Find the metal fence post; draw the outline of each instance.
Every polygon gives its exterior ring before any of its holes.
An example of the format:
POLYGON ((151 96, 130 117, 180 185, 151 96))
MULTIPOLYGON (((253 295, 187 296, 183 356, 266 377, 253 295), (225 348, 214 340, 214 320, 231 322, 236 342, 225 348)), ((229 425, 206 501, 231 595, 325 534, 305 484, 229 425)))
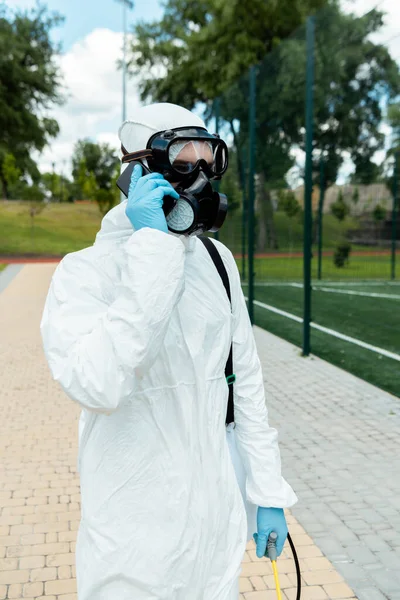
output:
POLYGON ((394 171, 393 192, 393 197, 392 220, 392 237, 391 260, 391 279, 395 281, 396 275, 396 258, 397 236, 397 225, 398 211, 399 189, 398 181, 399 171, 400 152, 396 150, 395 157, 394 171))
MULTIPOLYGON (((216 98, 214 102, 215 125, 215 133, 219 135, 220 123, 220 98, 216 98)), ((215 183, 215 190, 219 192, 220 182, 218 181, 216 182, 215 183)), ((214 238, 218 240, 219 238, 219 233, 218 231, 214 233, 214 238)))
POLYGON ((320 193, 318 213, 318 280, 322 280, 322 257, 323 235, 323 210, 325 191, 325 166, 324 161, 321 155, 320 164, 320 193))
POLYGON ((246 149, 244 147, 242 150, 241 170, 242 188, 242 271, 241 276, 244 281, 246 277, 246 234, 247 212, 247 204, 246 189, 247 181, 246 177, 247 163, 246 149))
POLYGON ((249 147, 248 192, 248 285, 248 307, 251 324, 254 324, 254 212, 255 190, 254 182, 255 166, 255 130, 256 108, 256 67, 252 66, 249 71, 249 147))
POLYGON ((306 90, 306 152, 305 175, 304 218, 304 277, 303 338, 303 355, 308 356, 310 352, 310 332, 311 310, 311 253, 312 231, 312 154, 313 132, 313 97, 314 75, 314 49, 315 17, 308 17, 306 30, 307 42, 306 90))

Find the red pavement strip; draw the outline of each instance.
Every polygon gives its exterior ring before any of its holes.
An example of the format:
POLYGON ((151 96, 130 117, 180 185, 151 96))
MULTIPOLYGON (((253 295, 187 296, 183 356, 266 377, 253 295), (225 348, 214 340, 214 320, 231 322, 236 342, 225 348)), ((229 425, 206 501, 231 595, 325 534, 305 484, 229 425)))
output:
POLYGON ((16 264, 39 263, 58 263, 63 257, 39 257, 9 256, 11 257, 5 256, 0 256, 0 264, 16 264))

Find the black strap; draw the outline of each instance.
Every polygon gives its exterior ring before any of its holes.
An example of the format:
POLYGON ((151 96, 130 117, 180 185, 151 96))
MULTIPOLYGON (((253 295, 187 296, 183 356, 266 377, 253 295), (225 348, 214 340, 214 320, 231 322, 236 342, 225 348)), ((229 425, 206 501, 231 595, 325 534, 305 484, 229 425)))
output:
MULTIPOLYGON (((231 304, 231 295, 229 278, 223 261, 214 243, 207 237, 200 236, 199 238, 203 243, 207 250, 220 276, 230 302, 231 304)), ((231 343, 230 350, 225 369, 225 374, 229 389, 229 394, 226 419, 226 425, 234 422, 234 390, 233 386, 235 378, 233 371, 233 348, 231 343)))

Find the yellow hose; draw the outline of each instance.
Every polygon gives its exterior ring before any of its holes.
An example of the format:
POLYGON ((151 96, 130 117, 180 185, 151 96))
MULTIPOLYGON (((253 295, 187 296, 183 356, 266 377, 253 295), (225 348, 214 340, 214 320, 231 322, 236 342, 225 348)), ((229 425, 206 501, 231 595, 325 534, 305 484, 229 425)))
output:
POLYGON ((276 561, 271 561, 272 565, 275 582, 276 589, 277 595, 278 600, 282 600, 280 585, 279 580, 278 572, 277 568, 276 561))

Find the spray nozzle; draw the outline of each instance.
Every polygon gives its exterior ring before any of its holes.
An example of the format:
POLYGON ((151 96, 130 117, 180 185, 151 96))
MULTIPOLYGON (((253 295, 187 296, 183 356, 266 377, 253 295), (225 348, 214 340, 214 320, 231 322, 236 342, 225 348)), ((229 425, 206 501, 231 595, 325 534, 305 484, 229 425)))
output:
POLYGON ((271 562, 276 561, 277 559, 277 552, 276 545, 278 536, 276 532, 271 532, 268 539, 267 546, 267 556, 270 558, 271 562))

